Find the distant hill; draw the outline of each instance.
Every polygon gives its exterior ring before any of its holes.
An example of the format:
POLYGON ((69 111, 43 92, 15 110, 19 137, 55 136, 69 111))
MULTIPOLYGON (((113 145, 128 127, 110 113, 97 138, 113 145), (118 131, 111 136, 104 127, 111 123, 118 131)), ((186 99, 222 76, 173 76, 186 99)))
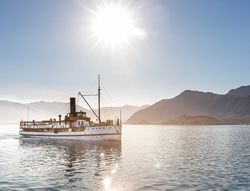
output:
MULTIPOLYGON (((0 101, 0 124, 18 124, 22 118, 24 120, 30 119, 28 120, 44 120, 52 118, 58 119, 58 115, 61 114, 63 118, 68 113, 70 109, 69 103, 57 102, 47 102, 43 101, 24 104, 19 103, 15 102, 5 101, 0 101)), ((126 105, 122 107, 107 107, 101 108, 101 116, 102 120, 111 119, 115 119, 115 116, 120 117, 120 109, 122 112, 122 121, 124 122, 132 115, 136 112, 147 107, 147 106, 138 107, 126 105)), ((91 117, 91 120, 96 121, 95 115, 89 110, 77 105, 77 111, 83 111, 87 113, 87 116, 91 117)))
POLYGON ((206 116, 189 116, 183 115, 178 117, 173 120, 170 120, 163 123, 163 124, 168 125, 212 125, 223 124, 223 121, 219 120, 218 119, 206 116))
MULTIPOLYGON (((58 115, 60 114, 64 117, 69 110, 69 105, 68 103, 56 102, 44 102, 44 101, 25 104, 7 101, 0 101, 0 124, 18 124, 21 119, 25 120, 29 119, 30 120, 44 120, 52 118, 54 118, 58 119, 58 115)), ((82 110, 89 113, 89 111, 79 106, 77 106, 77 110, 82 110)))
POLYGON ((244 97, 228 95, 221 95, 212 93, 208 93, 196 91, 187 90, 182 93, 174 98, 162 100, 145 109, 140 110, 130 117, 126 123, 129 124, 229 124, 230 120, 232 124, 235 118, 237 124, 248 123, 248 116, 250 116, 250 97, 244 97))
POLYGON ((20 121, 23 115, 26 114, 27 117, 27 106, 26 108, 24 104, 22 104, 14 102, 4 101, 0 101, 0 124, 12 124, 16 121, 17 124, 19 120, 20 121), (15 110, 12 109, 15 108, 15 110))
POLYGON ((242 97, 246 97, 250 96, 250 85, 248 86, 242 86, 236 89, 233 89, 228 92, 227 95, 242 97))
MULTIPOLYGON (((126 106, 118 107, 105 107, 101 108, 101 111, 102 119, 109 119, 111 117, 118 116, 116 117, 120 118, 120 112, 121 110, 122 121, 124 122, 128 120, 134 113, 142 109, 149 107, 149 105, 145 105, 140 107, 128 105, 124 105, 126 106)), ((93 110, 97 113, 99 111, 95 110, 93 110)))

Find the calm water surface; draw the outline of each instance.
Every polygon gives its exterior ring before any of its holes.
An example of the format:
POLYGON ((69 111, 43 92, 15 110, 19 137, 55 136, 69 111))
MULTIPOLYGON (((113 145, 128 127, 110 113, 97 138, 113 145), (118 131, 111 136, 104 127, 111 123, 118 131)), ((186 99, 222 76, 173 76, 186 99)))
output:
POLYGON ((46 140, 34 138, 20 138, 18 135, 18 126, 0 126, 0 190, 114 190, 118 191, 123 190, 129 191, 140 190, 250 190, 250 126, 131 126, 123 126, 123 133, 122 142, 105 142, 46 140))

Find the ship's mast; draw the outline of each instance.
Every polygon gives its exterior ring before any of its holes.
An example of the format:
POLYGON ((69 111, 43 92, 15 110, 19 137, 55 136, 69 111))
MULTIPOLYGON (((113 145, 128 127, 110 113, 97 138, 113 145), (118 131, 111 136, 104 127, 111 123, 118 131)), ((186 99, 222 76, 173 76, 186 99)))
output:
POLYGON ((101 124, 101 119, 100 106, 100 92, 101 94, 100 90, 101 92, 100 83, 100 75, 98 75, 98 112, 99 124, 101 124))

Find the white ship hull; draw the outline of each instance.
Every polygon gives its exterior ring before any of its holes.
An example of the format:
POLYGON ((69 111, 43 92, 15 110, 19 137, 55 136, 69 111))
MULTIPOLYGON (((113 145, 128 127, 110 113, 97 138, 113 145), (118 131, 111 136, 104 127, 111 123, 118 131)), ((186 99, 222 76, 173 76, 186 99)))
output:
POLYGON ((63 139, 86 140, 112 140, 121 141, 122 128, 121 121, 117 116, 114 120, 107 119, 105 122, 101 121, 100 104, 100 78, 98 75, 98 116, 95 112, 84 97, 84 95, 79 92, 79 94, 84 100, 90 108, 95 115, 99 123, 94 123, 91 118, 86 116, 86 112, 80 111, 76 111, 76 98, 71 96, 70 101, 70 112, 65 116, 63 121, 61 115, 58 116, 58 121, 54 118, 55 119, 50 118, 49 120, 36 121, 34 120, 30 121, 26 121, 20 120, 20 129, 19 134, 26 137, 52 138, 55 139, 63 139))
MULTIPOLYGON (((59 139, 63 139, 82 140, 112 140, 119 141, 121 140, 122 130, 122 126, 113 125, 111 126, 102 126, 88 127, 83 131, 76 132, 72 132, 70 128, 69 127, 68 132, 60 132, 60 131, 56 133, 54 132, 42 132, 36 131, 41 128, 32 127, 32 126, 28 128, 30 129, 34 129, 34 131, 25 131, 25 128, 21 128, 19 134, 24 136, 27 137, 37 137, 42 138, 59 139)), ((59 128, 54 128, 57 129, 61 129, 59 128)))

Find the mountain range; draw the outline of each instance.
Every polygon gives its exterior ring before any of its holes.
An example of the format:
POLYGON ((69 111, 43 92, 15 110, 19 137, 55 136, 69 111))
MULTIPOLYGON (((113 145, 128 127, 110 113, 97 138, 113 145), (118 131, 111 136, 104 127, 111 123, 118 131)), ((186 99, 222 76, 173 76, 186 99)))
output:
POLYGON ((230 90, 227 94, 223 95, 211 93, 187 90, 183 92, 179 95, 171 99, 164 99, 152 105, 133 114, 126 122, 128 124, 157 124, 192 125, 198 125, 202 124, 204 125, 227 124, 250 124, 250 86, 243 86, 236 89, 230 90))
MULTIPOLYGON (((7 101, 0 101, 0 124, 4 125, 7 124, 18 124, 22 120, 47 120, 51 118, 55 118, 58 119, 58 115, 61 114, 63 118, 69 111, 70 106, 69 103, 57 102, 47 102, 43 101, 24 104, 15 102, 7 101)), ((120 107, 105 107, 101 108, 101 116, 102 120, 111 119, 115 119, 116 116, 120 118, 120 109, 122 112, 122 121, 126 121, 131 115, 141 109, 148 107, 147 105, 140 107, 127 105, 120 107)), ((91 120, 96 121, 96 118, 92 111, 91 111, 78 105, 76 107, 76 111, 82 111, 86 112, 88 117, 91 117, 91 120)), ((97 110, 94 111, 97 112, 97 110)))
MULTIPOLYGON (((120 109, 122 112, 122 121, 128 124, 150 124, 185 125, 207 125, 230 124, 250 124, 250 86, 242 86, 236 89, 233 89, 224 95, 206 92, 187 90, 183 92, 179 95, 171 99, 164 99, 152 105, 147 105, 139 107, 128 105, 121 107, 105 107, 101 108, 101 116, 102 120, 113 119, 120 116, 120 109)), ((44 120, 52 118, 57 118, 60 113, 64 117, 69 111, 69 103, 57 102, 47 102, 43 101, 24 104, 10 101, 0 101, 0 124, 18 124, 21 119, 26 120, 44 120)), ((91 117, 92 121, 96 121, 96 118, 90 110, 77 105, 77 111, 83 111, 87 113, 87 116, 91 117)))

